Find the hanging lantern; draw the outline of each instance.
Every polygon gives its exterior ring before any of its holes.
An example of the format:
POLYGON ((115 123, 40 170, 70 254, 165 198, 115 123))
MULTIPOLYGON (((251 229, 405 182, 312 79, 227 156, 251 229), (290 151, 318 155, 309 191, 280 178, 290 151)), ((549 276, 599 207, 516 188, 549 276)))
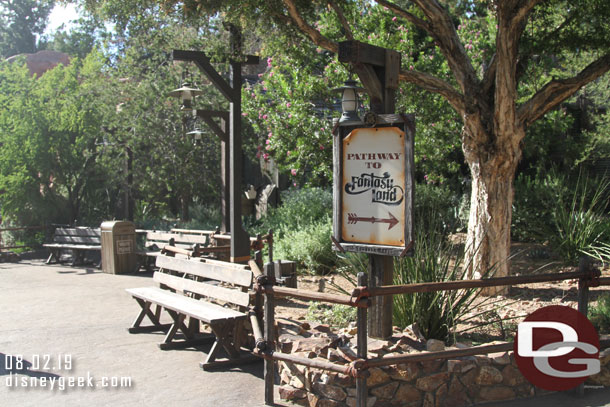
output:
POLYGON ((170 92, 168 96, 180 98, 182 103, 181 110, 186 111, 192 110, 192 103, 193 97, 198 96, 203 94, 203 91, 196 87, 194 87, 188 79, 188 71, 186 71, 183 76, 182 86, 170 92))
POLYGON ((361 120, 358 114, 358 108, 360 101, 357 93, 363 93, 366 89, 356 86, 356 81, 350 79, 350 80, 345 81, 344 86, 331 90, 335 92, 341 92, 342 96, 341 102, 342 114, 341 118, 339 119, 339 123, 344 124, 348 122, 360 123, 361 120))

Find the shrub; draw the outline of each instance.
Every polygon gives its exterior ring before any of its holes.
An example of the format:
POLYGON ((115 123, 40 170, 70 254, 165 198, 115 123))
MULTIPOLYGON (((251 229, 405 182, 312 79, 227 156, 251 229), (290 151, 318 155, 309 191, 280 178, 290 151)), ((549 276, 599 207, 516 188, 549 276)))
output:
POLYGON ((597 330, 601 334, 610 334, 610 294, 606 293, 599 297, 596 305, 591 308, 589 313, 589 317, 591 321, 597 330))
POLYGON ((417 184, 416 189, 413 216, 416 222, 423 223, 422 227, 425 229, 431 229, 440 230, 444 233, 448 233, 460 230, 466 225, 462 219, 462 212, 464 208, 462 197, 452 191, 446 186, 438 186, 431 184, 417 184), (435 216, 430 216, 433 212, 435 216))
POLYGON ((279 239, 275 245, 275 257, 278 258, 296 261, 300 268, 305 269, 313 273, 326 273, 332 271, 336 264, 337 257, 332 249, 330 238, 332 231, 332 220, 329 218, 323 221, 318 221, 304 226, 298 229, 294 229, 287 232, 279 239))
POLYGON ((333 327, 340 328, 347 327, 352 322, 356 321, 357 309, 354 307, 344 305, 328 304, 313 302, 309 306, 307 312, 306 320, 327 324, 333 327))
POLYGON ((302 189, 293 189, 283 192, 281 196, 282 200, 281 206, 270 209, 268 213, 258 221, 253 223, 251 227, 261 230, 273 229, 276 238, 281 239, 285 233, 300 229, 319 221, 324 221, 332 217, 332 191, 320 188, 304 188, 302 189))
MULTIPOLYGON (((415 234, 416 239, 413 257, 394 258, 394 284, 403 284, 458 280, 464 278, 468 264, 464 264, 464 249, 453 245, 449 242, 443 220, 438 218, 438 214, 433 207, 422 206, 421 213, 425 220, 416 217, 415 234), (435 228, 428 228, 431 224, 435 228)), ((450 332, 458 320, 468 312, 479 291, 473 289, 469 290, 444 291, 403 295, 395 295, 393 305, 393 324, 403 328, 413 323, 417 323, 426 338, 433 339, 448 340, 450 332)), ((366 255, 357 253, 344 253, 340 258, 339 272, 355 285, 358 272, 367 272, 368 260, 366 255)))
POLYGON ((552 217, 553 209, 557 203, 558 197, 565 193, 566 186, 553 172, 549 175, 532 177, 527 175, 520 175, 515 179, 514 186, 514 194, 512 218, 511 231, 512 238, 518 241, 527 242, 546 240, 548 232, 548 222, 552 217))
MULTIPOLYGON (((394 308, 393 312, 394 324, 402 328, 416 322, 424 336, 429 339, 447 340, 451 329, 455 326, 456 322, 468 312, 479 291, 474 289, 407 294, 394 296, 394 308)), ((458 280, 463 279, 468 268, 465 263, 464 248, 452 245, 444 234, 436 230, 424 230, 417 228, 414 254, 412 257, 396 258, 394 262, 394 285, 427 282, 437 282, 458 280)))
POLYGON ((608 207, 608 192, 610 185, 610 181, 602 181, 596 185, 581 174, 578 178, 571 194, 564 191, 559 195, 557 204, 553 213, 553 221, 554 231, 551 235, 551 243, 565 261, 574 264, 584 254, 594 248, 606 245, 610 237, 610 221, 606 215, 606 211, 608 207))

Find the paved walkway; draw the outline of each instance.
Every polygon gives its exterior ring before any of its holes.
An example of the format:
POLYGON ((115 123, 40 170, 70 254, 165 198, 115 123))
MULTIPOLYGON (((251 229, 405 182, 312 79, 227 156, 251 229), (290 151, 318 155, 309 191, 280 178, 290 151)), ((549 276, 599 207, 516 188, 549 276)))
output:
MULTIPOLYGON (((198 367, 205 354, 194 349, 162 351, 157 348, 157 342, 162 340, 161 334, 130 335, 126 330, 139 311, 138 306, 123 289, 151 284, 150 275, 107 275, 96 269, 75 268, 56 265, 45 265, 38 261, 28 261, 17 264, 0 263, 0 406, 169 406, 205 406, 224 407, 263 406, 262 363, 226 371, 204 372, 198 367), (31 370, 15 375, 11 375, 11 366, 16 367, 20 356, 31 370), (128 378, 131 385, 120 387, 121 378, 128 378), (72 365, 59 369, 61 363, 70 361, 72 365), (74 387, 68 387, 73 376, 74 387)), ((584 399, 577 399, 565 394, 557 394, 542 399, 493 404, 499 407, 595 407, 610 405, 610 391, 588 392, 584 399)))

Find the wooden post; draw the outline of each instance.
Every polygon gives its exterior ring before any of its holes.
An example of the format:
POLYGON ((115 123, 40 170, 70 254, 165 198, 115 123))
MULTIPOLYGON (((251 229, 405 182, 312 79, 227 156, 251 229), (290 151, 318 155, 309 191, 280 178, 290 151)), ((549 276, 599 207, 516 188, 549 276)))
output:
MULTIPOLYGON (((363 307, 359 307, 357 310, 357 356, 362 359, 366 359, 368 351, 367 346, 367 308, 363 307)), ((356 407, 366 407, 368 398, 367 381, 366 377, 358 377, 356 380, 356 407)), ((362 287, 367 286, 367 278, 366 274, 362 272, 358 274, 358 285, 362 287)))
MULTIPOLYGON (((588 309, 589 289, 588 280, 581 277, 578 283, 578 311, 582 313, 586 318, 588 313, 588 309)), ((585 256, 580 258, 579 263, 579 271, 590 271, 590 262, 589 257, 585 256)), ((576 394, 580 397, 584 397, 584 383, 579 384, 575 390, 576 394)))
MULTIPOLYGON (((368 326, 369 336, 376 338, 389 338, 392 334, 392 315, 393 307, 391 295, 373 297, 370 315, 368 319, 368 326)), ((368 270, 370 278, 368 284, 371 287, 387 286, 393 284, 393 257, 381 255, 373 254, 369 256, 369 265, 368 270)))
MULTIPOLYGON (((173 60, 185 60, 195 62, 199 68, 203 71, 218 90, 231 103, 228 117, 229 127, 229 136, 222 147, 222 175, 224 179, 223 192, 223 227, 231 232, 231 241, 230 262, 246 263, 250 258, 249 253, 250 245, 249 236, 243 228, 241 217, 241 186, 243 165, 242 158, 241 115, 241 89, 242 83, 241 62, 231 61, 230 78, 228 83, 214 68, 205 53, 197 51, 172 50, 172 56, 173 60), (231 209, 227 211, 227 201, 231 209)), ((241 35, 237 27, 227 24, 231 37, 232 52, 234 56, 241 57, 241 35)), ((211 121, 205 120, 217 133, 226 134, 226 128, 222 122, 226 117, 220 112, 212 112, 213 116, 221 117, 221 127, 211 121)), ((244 63, 249 64, 258 64, 260 58, 253 56, 247 56, 244 63)), ((204 119, 208 116, 203 113, 204 119)))
POLYGON ((221 152, 221 158, 220 162, 221 170, 221 187, 222 191, 221 198, 221 233, 229 233, 231 230, 230 203, 230 185, 229 181, 230 177, 230 172, 229 159, 230 155, 229 142, 222 139, 220 144, 221 152))
MULTIPOLYGON (((274 298, 272 293, 266 292, 264 296, 265 297, 264 306, 264 335, 267 347, 267 352, 275 350, 274 311, 274 298)), ((264 358, 264 377, 265 389, 264 396, 266 405, 274 405, 275 362, 271 359, 264 358)), ((268 263, 265 267, 264 273, 267 278, 267 285, 271 285, 274 279, 274 267, 273 263, 268 263)))
POLYGON ((241 69, 241 63, 235 62, 231 64, 231 79, 230 84, 233 88, 234 94, 233 100, 230 104, 230 172, 230 212, 231 247, 230 262, 244 263, 250 259, 250 242, 248 233, 243 228, 241 214, 241 202, 242 192, 241 187, 243 164, 241 124, 241 82, 242 78, 241 69))
MULTIPOLYGON (((399 87, 400 54, 396 51, 382 48, 354 41, 341 42, 339 49, 339 61, 351 63, 370 96, 371 103, 370 107, 372 112, 378 114, 387 114, 395 112, 395 90, 399 87)), ((375 338, 389 338, 392 334, 392 296, 374 298, 372 302, 371 313, 368 323, 369 335, 375 338)), ((369 257, 369 286, 374 287, 393 284, 393 257, 371 253, 369 257)))

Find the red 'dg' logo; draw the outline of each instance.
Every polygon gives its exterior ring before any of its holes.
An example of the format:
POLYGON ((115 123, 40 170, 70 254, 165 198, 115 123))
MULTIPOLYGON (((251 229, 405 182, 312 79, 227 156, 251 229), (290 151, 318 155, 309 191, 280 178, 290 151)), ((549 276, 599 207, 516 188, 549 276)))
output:
POLYGON ((599 336, 590 321, 581 313, 569 307, 560 305, 545 307, 533 312, 519 325, 514 344, 514 353, 517 364, 524 377, 534 385, 541 388, 552 391, 561 391, 573 388, 585 381, 587 377, 600 371, 599 352, 599 336))

